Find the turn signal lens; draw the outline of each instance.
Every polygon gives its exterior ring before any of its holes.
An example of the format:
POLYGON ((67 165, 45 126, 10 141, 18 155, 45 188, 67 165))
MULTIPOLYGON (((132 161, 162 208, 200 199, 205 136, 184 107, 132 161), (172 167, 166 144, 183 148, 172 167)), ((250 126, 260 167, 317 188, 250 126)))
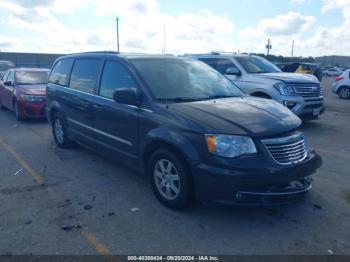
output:
POLYGON ((206 136, 207 147, 208 147, 209 152, 213 153, 214 152, 216 151, 216 137, 214 136, 206 136))

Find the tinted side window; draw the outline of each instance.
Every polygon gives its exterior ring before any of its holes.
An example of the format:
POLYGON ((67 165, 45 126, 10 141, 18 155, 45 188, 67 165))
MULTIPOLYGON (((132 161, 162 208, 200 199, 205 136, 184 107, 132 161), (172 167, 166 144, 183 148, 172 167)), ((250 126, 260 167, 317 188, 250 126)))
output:
POLYGON ((100 59, 77 59, 75 63, 74 64, 71 76, 70 83, 69 87, 83 92, 89 93, 93 93, 96 86, 97 79, 98 75, 100 69, 101 61, 100 59))
POLYGON ((73 59, 65 59, 57 62, 54 67, 50 76, 49 81, 51 83, 64 86, 67 86, 68 84, 69 75, 70 73, 73 61, 73 59))
POLYGON ((113 94, 116 89, 123 88, 136 88, 137 86, 135 82, 130 74, 120 63, 111 61, 107 61, 104 67, 100 86, 99 95, 108 98, 113 98, 113 94))
POLYGON ((228 59, 218 58, 220 59, 214 58, 216 59, 208 59, 204 58, 200 60, 206 63, 222 74, 225 74, 226 70, 231 67, 236 67, 233 62, 228 59))

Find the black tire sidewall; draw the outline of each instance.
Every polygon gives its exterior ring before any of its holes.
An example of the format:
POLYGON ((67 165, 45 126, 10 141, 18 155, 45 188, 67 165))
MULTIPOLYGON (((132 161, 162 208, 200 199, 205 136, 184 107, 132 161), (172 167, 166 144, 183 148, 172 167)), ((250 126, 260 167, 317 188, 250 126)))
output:
POLYGON ((182 159, 178 157, 171 151, 167 149, 159 149, 153 153, 148 162, 147 169, 147 174, 149 178, 153 191, 158 200, 166 206, 173 209, 181 209, 186 207, 190 204, 193 199, 193 189, 190 171, 187 166, 182 159), (170 161, 174 165, 177 170, 178 174, 180 178, 180 192, 178 196, 173 200, 169 200, 163 197, 159 191, 155 183, 154 173, 154 169, 155 165, 159 159, 166 159, 170 161))
POLYGON ((19 110, 17 100, 14 100, 13 108, 14 110, 15 116, 18 121, 23 121, 24 118, 21 116, 19 110))
POLYGON ((55 142, 59 147, 64 148, 69 148, 72 146, 72 142, 69 138, 67 133, 67 129, 66 124, 62 117, 61 117, 59 113, 55 113, 57 114, 54 114, 51 120, 52 122, 52 131, 55 142), (61 144, 58 140, 56 136, 55 129, 55 125, 56 119, 59 119, 62 126, 63 132, 63 141, 61 144))

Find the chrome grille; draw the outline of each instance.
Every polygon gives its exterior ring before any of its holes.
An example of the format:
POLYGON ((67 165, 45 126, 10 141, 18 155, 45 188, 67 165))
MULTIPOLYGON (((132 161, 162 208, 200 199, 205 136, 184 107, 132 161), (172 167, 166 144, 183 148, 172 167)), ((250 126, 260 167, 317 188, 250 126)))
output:
POLYGON ((294 135, 286 137, 279 138, 267 139, 262 140, 262 142, 274 160, 280 164, 287 165, 300 162, 306 158, 308 154, 307 144, 303 136, 299 133, 294 135))
POLYGON ((289 85, 292 86, 296 94, 298 94, 302 96, 303 97, 318 97, 323 96, 323 93, 319 84, 293 84, 289 85))

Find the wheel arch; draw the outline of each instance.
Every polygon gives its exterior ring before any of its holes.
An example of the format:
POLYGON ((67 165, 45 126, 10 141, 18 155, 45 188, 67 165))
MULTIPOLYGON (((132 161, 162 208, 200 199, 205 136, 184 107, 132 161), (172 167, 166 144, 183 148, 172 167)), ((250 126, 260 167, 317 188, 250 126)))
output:
MULTIPOLYGON (((169 150, 174 153, 184 161, 189 169, 191 171, 191 162, 194 161, 199 160, 199 156, 196 150, 192 145, 188 139, 181 135, 177 133, 171 132, 168 130, 162 128, 155 130, 151 131, 148 135, 141 147, 141 153, 142 165, 145 171, 147 169, 147 165, 150 158, 153 153, 157 150, 163 148, 169 150)), ((144 173, 147 175, 147 172, 144 173)))

